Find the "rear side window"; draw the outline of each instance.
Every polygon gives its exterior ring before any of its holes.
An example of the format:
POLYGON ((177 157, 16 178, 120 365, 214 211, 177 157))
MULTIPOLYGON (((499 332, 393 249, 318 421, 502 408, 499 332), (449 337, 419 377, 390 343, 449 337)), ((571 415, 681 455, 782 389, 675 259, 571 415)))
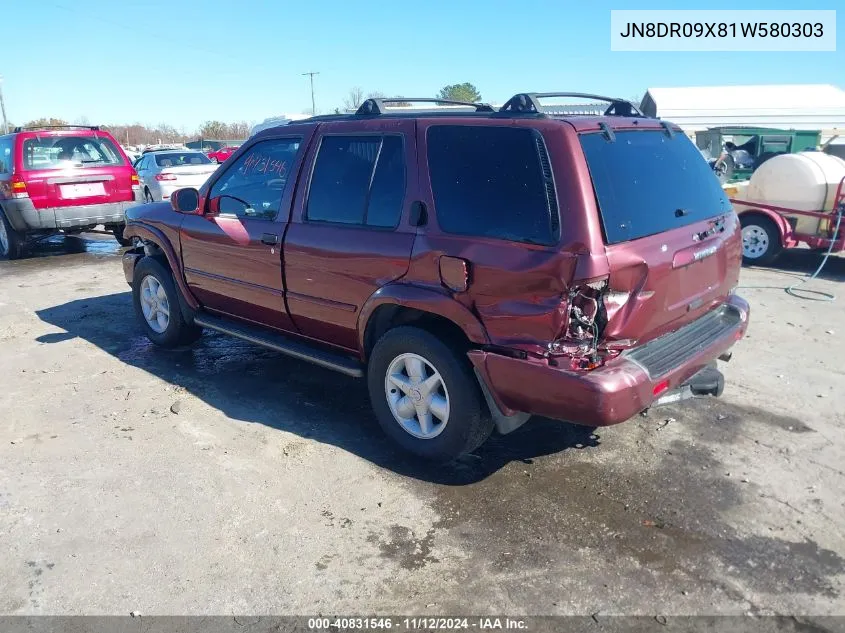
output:
POLYGON ((12 160, 14 143, 13 140, 15 138, 10 136, 5 138, 0 138, 0 174, 9 174, 12 170, 12 160))
POLYGON ((592 179, 607 243, 612 244, 636 239, 681 227, 730 211, 730 204, 708 164, 693 143, 683 133, 676 133, 670 138, 663 130, 617 131, 612 142, 600 133, 583 134, 580 138, 592 179))
POLYGON ((391 228, 397 226, 401 213, 405 189, 405 160, 402 137, 395 136, 327 136, 323 138, 315 163, 307 206, 307 220, 312 221, 391 228))
POLYGON ((30 170, 49 169, 68 167, 96 167, 124 165, 124 159, 110 139, 93 135, 63 135, 59 136, 45 135, 28 138, 23 141, 23 161, 24 169, 30 170))
POLYGON ((534 130, 525 128, 478 126, 431 126, 427 132, 428 162, 438 222, 443 231, 456 234, 490 237, 514 241, 547 245, 554 245, 559 237, 559 219, 553 181, 543 138, 534 130))

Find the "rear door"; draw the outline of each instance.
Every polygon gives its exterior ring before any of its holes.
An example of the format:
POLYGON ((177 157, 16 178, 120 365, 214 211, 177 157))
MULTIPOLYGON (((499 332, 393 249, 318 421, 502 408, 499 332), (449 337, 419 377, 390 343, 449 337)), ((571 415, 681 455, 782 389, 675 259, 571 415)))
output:
POLYGON ((324 123, 310 153, 308 165, 313 165, 309 185, 300 187, 293 220, 287 232, 284 249, 288 306, 293 320, 302 333, 346 349, 356 349, 358 316, 366 300, 382 286, 405 275, 416 231, 408 223, 408 211, 417 187, 414 120, 370 121, 362 133, 360 123, 351 128, 348 122, 324 123))
POLYGON ((738 282, 741 257, 741 240, 738 220, 727 198, 706 162, 689 139, 679 131, 670 135, 663 128, 617 130, 613 136, 601 132, 581 133, 580 140, 592 180, 599 215, 603 230, 610 273, 609 279, 608 322, 604 332, 604 339, 631 339, 644 341, 691 321, 725 299, 738 282))
MULTIPOLYGON (((467 289, 450 292, 454 298, 478 315, 493 343, 543 353, 565 324, 565 312, 560 308, 576 266, 576 256, 560 249, 561 233, 567 242, 573 240, 575 226, 561 227, 558 198, 552 173, 556 158, 548 153, 547 141, 560 134, 559 123, 553 121, 477 119, 454 122, 435 120, 420 123, 418 134, 421 181, 427 184, 421 196, 430 211, 427 225, 422 229, 414 246, 412 278, 434 273, 430 282, 443 292, 451 269, 467 269, 467 289)), ((566 179, 559 194, 565 206, 570 188, 566 179)))
POLYGON ((283 285, 281 241, 287 225, 296 176, 299 172, 304 149, 313 133, 313 127, 301 133, 261 139, 252 145, 235 160, 228 163, 203 187, 201 199, 204 215, 186 216, 180 230, 182 257, 186 282, 204 307, 212 311, 283 330, 293 329, 285 307, 283 285))
POLYGON ((133 201, 132 178, 133 170, 128 160, 109 135, 99 131, 46 132, 27 132, 20 142, 20 163, 29 196, 36 209, 57 208, 133 201))

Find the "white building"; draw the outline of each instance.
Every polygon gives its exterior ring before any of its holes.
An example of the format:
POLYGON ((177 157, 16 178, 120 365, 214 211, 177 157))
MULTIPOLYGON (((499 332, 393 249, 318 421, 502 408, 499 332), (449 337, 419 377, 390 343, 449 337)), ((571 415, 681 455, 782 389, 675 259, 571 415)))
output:
POLYGON ((649 88, 640 106, 646 116, 655 116, 676 123, 689 133, 718 126, 751 126, 790 129, 822 130, 822 142, 837 134, 845 134, 845 91, 832 84, 801 84, 797 85, 761 85, 669 88, 649 88))

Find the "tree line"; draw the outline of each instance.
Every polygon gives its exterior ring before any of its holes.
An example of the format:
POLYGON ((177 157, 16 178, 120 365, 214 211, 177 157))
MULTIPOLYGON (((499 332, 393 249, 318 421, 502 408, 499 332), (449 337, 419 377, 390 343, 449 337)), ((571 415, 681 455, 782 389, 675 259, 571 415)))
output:
MULTIPOLYGON (((181 143, 201 139, 242 140, 248 138, 251 128, 250 122, 245 121, 227 122, 212 120, 205 122, 192 132, 188 132, 184 127, 180 129, 165 123, 151 126, 138 123, 134 124, 107 124, 99 126, 109 131, 122 145, 145 145, 163 143, 181 143)), ((455 101, 477 102, 481 100, 481 94, 473 84, 466 82, 444 86, 434 98, 455 101)), ((336 107, 333 112, 338 113, 356 110, 366 98, 385 98, 385 94, 377 91, 366 93, 359 87, 353 87, 349 92, 343 102, 342 107, 336 107)), ((72 125, 86 126, 91 124, 87 117, 81 117, 71 122, 63 119, 51 117, 43 117, 23 123, 21 127, 65 126, 72 125)), ((404 101, 399 95, 400 102, 391 102, 391 107, 408 107, 412 103, 404 101)), ((9 131, 13 130, 16 126, 9 122, 9 131)))
MULTIPOLYGON (((434 98, 453 101, 477 102, 481 100, 481 94, 474 85, 468 82, 444 86, 434 98)), ((348 93, 341 107, 334 108, 334 112, 338 114, 357 110, 366 99, 373 98, 386 98, 385 94, 377 91, 366 94, 360 87, 353 87, 348 93)), ((408 107, 412 105, 409 101, 402 101, 404 95, 400 95, 391 98, 400 99, 389 104, 390 107, 408 107)))
MULTIPOLYGON (((248 137, 252 126, 246 121, 241 121, 228 123, 214 120, 204 122, 196 131, 189 133, 184 128, 178 129, 171 125, 164 123, 152 126, 139 124, 106 124, 99 127, 108 130, 122 145, 145 145, 163 143, 182 143, 187 141, 203 139, 236 140, 242 140, 248 137)), ((48 117, 43 117, 21 124, 23 128, 76 125, 83 126, 92 125, 87 118, 82 117, 71 122, 60 118, 48 117)), ((8 126, 10 131, 17 126, 10 122, 8 126)))

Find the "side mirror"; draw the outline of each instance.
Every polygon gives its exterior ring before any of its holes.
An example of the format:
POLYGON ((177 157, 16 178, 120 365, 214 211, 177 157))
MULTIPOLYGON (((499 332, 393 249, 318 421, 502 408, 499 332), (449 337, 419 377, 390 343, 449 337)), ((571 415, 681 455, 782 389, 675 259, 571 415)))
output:
POLYGON ((189 214, 197 214, 199 207, 199 193, 197 189, 191 188, 177 189, 172 195, 170 199, 173 210, 180 213, 189 214))

